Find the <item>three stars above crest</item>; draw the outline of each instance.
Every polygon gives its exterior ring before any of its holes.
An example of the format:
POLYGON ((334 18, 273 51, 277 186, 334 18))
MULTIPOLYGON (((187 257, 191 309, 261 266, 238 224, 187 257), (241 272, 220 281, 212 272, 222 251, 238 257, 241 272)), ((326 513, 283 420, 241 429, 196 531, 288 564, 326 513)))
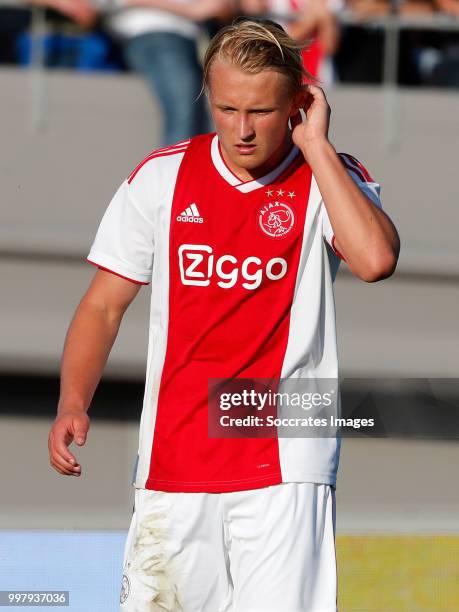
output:
MULTIPOLYGON (((265 192, 268 197, 272 197, 276 191, 277 196, 282 196, 286 193, 285 191, 281 189, 277 190, 269 189, 265 192)), ((289 191, 288 193, 288 197, 292 199, 296 196, 295 192, 293 191, 289 191)))

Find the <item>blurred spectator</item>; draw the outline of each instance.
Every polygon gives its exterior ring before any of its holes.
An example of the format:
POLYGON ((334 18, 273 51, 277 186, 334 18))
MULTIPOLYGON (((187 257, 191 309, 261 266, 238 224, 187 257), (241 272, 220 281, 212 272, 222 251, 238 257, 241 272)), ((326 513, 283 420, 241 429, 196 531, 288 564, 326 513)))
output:
POLYGON ((49 8, 53 9, 71 19, 83 27, 89 27, 93 26, 97 18, 97 12, 93 4, 88 0, 28 0, 28 4, 38 6, 49 8))
POLYGON ((357 16, 363 19, 384 15, 394 12, 401 15, 432 15, 434 12, 439 11, 459 17, 459 0, 347 0, 347 7, 357 16))
POLYGON ((431 15, 435 10, 434 2, 431 0, 403 0, 396 3, 397 12, 402 15, 431 15))
POLYGON ((402 15, 428 15, 433 13, 435 9, 433 0, 348 0, 347 5, 358 18, 367 19, 374 17, 383 16, 395 12, 402 15))
POLYGON ((0 64, 14 64, 17 60, 16 45, 18 37, 30 27, 30 15, 25 6, 18 6, 12 3, 8 4, 1 3, 0 6, 0 64))
POLYGON ((337 50, 339 39, 339 30, 335 13, 343 7, 341 0, 241 0, 241 7, 246 14, 253 14, 267 13, 275 20, 282 24, 292 37, 301 41, 309 41, 309 44, 303 53, 303 60, 306 70, 312 75, 320 80, 322 86, 329 86, 334 79, 331 58, 337 50))
POLYGON ((233 0, 126 0, 116 1, 116 9, 110 0, 98 0, 97 4, 103 12, 105 25, 108 31, 120 41, 126 63, 134 71, 142 76, 158 99, 164 116, 164 131, 161 144, 169 145, 197 134, 209 131, 210 127, 205 97, 199 97, 202 85, 202 70, 198 55, 198 39, 200 31, 198 23, 212 17, 229 14, 233 5, 233 0))
MULTIPOLYGON (((70 69, 85 71, 108 71, 121 68, 123 64, 116 56, 116 49, 110 39, 96 27, 99 18, 99 14, 91 0, 26 0, 26 6, 33 6, 48 9, 45 14, 47 24, 46 31, 41 33, 40 40, 40 45, 43 55, 42 59, 44 66, 53 68, 70 69), (74 22, 75 28, 68 22, 74 22)), ((30 65, 33 56, 34 42, 33 34, 29 31, 24 31, 16 38, 15 45, 16 60, 22 65, 30 65)))
POLYGON ((435 5, 438 10, 456 17, 459 18, 459 0, 434 0, 435 5))
MULTIPOLYGON (((413 31, 408 33, 410 59, 419 78, 420 83, 432 86, 459 87, 459 45, 457 33, 443 32, 417 32, 413 31)), ((459 17, 459 0, 423 0, 406 0, 399 6, 399 14, 404 15, 432 15, 436 12, 442 12, 459 17)))
MULTIPOLYGON (((457 32, 440 31, 428 28, 429 18, 440 12, 459 15, 459 0, 347 0, 347 6, 353 15, 363 22, 391 14, 397 14, 403 17, 422 17, 425 28, 404 28, 399 32, 400 40, 398 74, 398 83, 405 85, 425 85, 459 87, 459 46, 457 32)), ((348 82, 380 83, 382 78, 382 71, 384 40, 384 27, 375 25, 370 28, 363 28, 356 25, 343 28, 343 44, 336 59, 340 80, 348 82)))
POLYGON ((347 0, 347 6, 357 18, 364 19, 384 15, 390 13, 391 7, 391 3, 387 0, 347 0))
POLYGON ((88 0, 0 0, 0 63, 28 63, 30 59, 30 52, 31 40, 29 31, 31 22, 30 15, 30 8, 34 6, 50 9, 74 21, 80 26, 87 28, 92 26, 96 19, 97 13, 88 0))

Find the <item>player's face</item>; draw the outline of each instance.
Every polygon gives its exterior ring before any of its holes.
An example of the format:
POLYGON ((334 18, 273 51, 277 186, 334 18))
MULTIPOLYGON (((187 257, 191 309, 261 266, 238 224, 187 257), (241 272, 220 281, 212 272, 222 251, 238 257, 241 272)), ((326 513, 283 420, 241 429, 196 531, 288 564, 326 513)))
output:
POLYGON ((257 74, 250 74, 227 62, 216 60, 211 66, 209 78, 209 100, 212 114, 221 145, 223 157, 232 171, 242 180, 248 180, 262 176, 267 173, 279 163, 291 146, 291 136, 288 124, 289 118, 297 113, 301 96, 292 94, 287 76, 274 70, 264 70, 257 74))

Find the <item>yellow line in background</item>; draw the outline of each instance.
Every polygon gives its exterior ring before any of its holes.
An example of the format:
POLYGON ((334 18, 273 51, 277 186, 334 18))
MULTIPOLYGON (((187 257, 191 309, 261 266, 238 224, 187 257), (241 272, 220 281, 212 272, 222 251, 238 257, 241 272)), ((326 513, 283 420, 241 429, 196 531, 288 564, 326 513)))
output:
POLYGON ((339 601, 339 612, 459 612, 459 536, 373 536, 342 536, 337 536, 337 550, 339 601))

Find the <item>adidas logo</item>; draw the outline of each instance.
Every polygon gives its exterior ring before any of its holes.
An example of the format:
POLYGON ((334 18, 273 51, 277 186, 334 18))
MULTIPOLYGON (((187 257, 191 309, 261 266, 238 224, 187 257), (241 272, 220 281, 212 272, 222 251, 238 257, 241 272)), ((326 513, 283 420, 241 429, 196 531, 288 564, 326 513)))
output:
POLYGON ((189 207, 184 210, 178 217, 177 215, 177 221, 181 222, 198 223, 203 223, 204 219, 201 217, 197 207, 195 203, 192 203, 189 207))

